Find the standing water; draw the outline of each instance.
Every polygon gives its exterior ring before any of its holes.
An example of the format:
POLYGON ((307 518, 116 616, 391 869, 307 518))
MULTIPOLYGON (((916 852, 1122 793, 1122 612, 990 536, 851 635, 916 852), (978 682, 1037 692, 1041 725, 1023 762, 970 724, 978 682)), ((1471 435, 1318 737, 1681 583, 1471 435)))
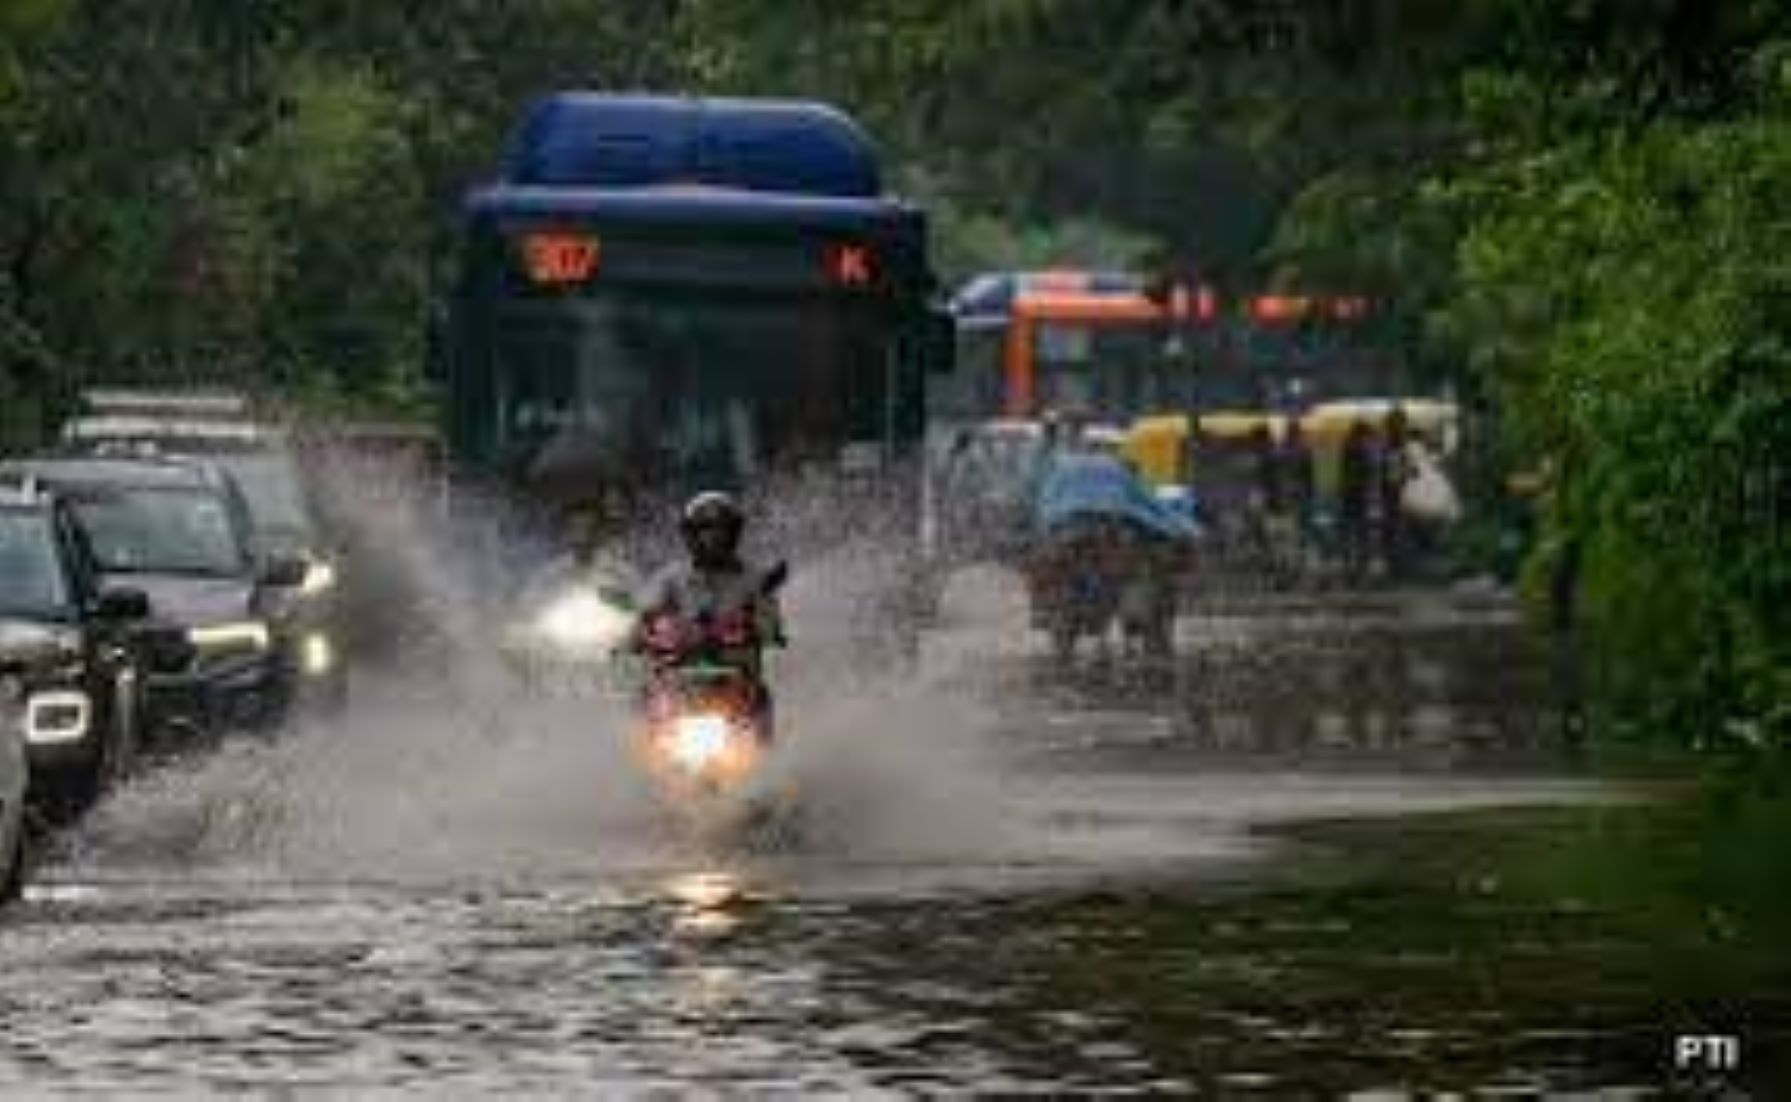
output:
MULTIPOLYGON (((1393 1045, 1450 1082, 1449 1046, 1473 1045, 1473 1021, 1440 1031, 1392 1020, 1384 1037, 1321 989, 1326 976, 1300 964, 1298 944, 1373 941, 1350 913, 1272 899, 1258 937, 1230 926, 1238 892, 1287 891, 1270 826, 1304 821, 1598 798, 1592 785, 1540 776, 1520 743, 1534 722, 1481 683, 1494 649, 1517 646, 1510 623, 1402 615, 1345 631, 1294 616, 1193 618, 1184 624, 1184 663, 1147 684, 1096 663, 1061 680, 1047 675, 1013 581, 995 571, 960 575, 918 665, 865 671, 835 660, 829 624, 850 619, 881 571, 865 556, 799 557, 788 605, 795 647, 778 661, 781 776, 802 807, 802 833, 780 849, 701 847, 670 829, 625 747, 631 715, 617 702, 541 699, 510 680, 490 643, 489 609, 446 583, 416 531, 381 541, 416 553, 403 573, 430 586, 418 600, 453 647, 429 666, 360 679, 351 718, 270 744, 245 744, 141 778, 66 839, 0 940, 1 1087, 122 1091, 261 1088, 513 1092, 690 1086, 819 1091, 1373 1087, 1381 1068, 1359 1054, 1393 1045)), ((1469 1085, 1551 1074, 1476 1057, 1469 1085)))

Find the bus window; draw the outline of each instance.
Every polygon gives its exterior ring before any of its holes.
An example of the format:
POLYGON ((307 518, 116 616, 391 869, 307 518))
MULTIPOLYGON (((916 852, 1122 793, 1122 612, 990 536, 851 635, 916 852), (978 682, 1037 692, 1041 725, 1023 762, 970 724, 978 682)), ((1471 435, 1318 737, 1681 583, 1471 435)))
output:
POLYGON ((1041 364, 1058 365, 1086 364, 1091 359, 1094 341, 1092 332, 1088 326, 1063 323, 1045 323, 1037 327, 1037 357, 1041 364))
POLYGON ((503 441, 512 460, 538 469, 543 450, 571 465, 605 469, 637 480, 738 489, 770 467, 794 469, 819 461, 833 461, 851 440, 879 439, 887 433, 884 371, 890 340, 871 315, 826 302, 775 308, 701 296, 672 298, 619 295, 566 307, 577 324, 545 330, 534 318, 502 344, 498 386, 503 441))
POLYGON ((1080 409, 1105 420, 1122 423, 1140 415, 1172 408, 1179 398, 1175 372, 1165 360, 1158 335, 1149 328, 1137 326, 1095 326, 1083 324, 1051 323, 1040 326, 1038 366, 1040 404, 1080 409))
POLYGON ((565 330, 535 329, 509 331, 499 347, 498 412, 500 445, 507 451, 537 445, 570 425, 577 405, 577 380, 571 336, 565 330))

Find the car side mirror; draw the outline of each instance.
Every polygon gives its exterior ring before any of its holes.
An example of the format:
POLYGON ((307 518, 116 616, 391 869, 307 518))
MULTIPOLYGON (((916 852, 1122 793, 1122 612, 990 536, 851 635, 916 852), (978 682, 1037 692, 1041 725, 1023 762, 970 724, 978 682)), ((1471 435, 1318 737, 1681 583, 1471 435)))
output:
POLYGON ((96 610, 101 618, 117 622, 137 621, 145 619, 150 615, 151 607, 147 594, 137 589, 121 588, 105 591, 98 599, 96 610))
POLYGON ((182 672, 189 668, 198 651, 184 629, 174 625, 159 624, 144 629, 137 637, 151 674, 174 674, 182 672))
POLYGON ((289 556, 281 556, 268 559, 262 564, 258 580, 262 585, 275 588, 295 588, 303 584, 309 572, 309 564, 304 558, 289 556))

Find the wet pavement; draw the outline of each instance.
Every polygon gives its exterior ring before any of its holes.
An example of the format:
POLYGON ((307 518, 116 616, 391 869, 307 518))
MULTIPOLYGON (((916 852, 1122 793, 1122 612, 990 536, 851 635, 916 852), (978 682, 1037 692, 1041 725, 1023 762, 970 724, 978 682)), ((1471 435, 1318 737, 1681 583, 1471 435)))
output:
POLYGON ((1607 788, 1560 770, 1531 656, 1506 609, 1467 611, 1419 602, 1339 618, 1319 610, 1212 615, 1183 624, 1184 663, 1146 676, 1091 657, 1067 679, 1055 677, 1012 617, 1012 592, 988 578, 964 595, 917 673, 788 687, 787 783, 805 811, 802 837, 784 849, 699 846, 668 831, 618 747, 625 717, 451 685, 399 683, 364 692, 350 723, 269 746, 244 746, 143 779, 68 839, 0 932, 0 1090, 137 1092, 290 1088, 353 1092, 520 1093, 675 1087, 839 1093, 1117 1089, 1276 1094, 1423 1085, 1524 1092, 1552 1085, 1624 1087, 1624 1057, 1535 1061, 1550 1031, 1622 1040, 1624 1024, 1526 1019, 1479 996, 1449 1002, 1433 989, 1479 974, 1422 942, 1389 943, 1387 901, 1352 895, 1345 861, 1280 831, 1329 821, 1489 806, 1547 806, 1616 798, 1607 788))

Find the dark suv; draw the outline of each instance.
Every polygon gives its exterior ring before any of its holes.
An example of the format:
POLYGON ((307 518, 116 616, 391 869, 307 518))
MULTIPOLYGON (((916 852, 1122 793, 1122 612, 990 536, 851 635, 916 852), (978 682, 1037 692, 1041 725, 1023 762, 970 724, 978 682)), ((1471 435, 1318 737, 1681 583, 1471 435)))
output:
POLYGON ((340 579, 341 555, 322 521, 318 485, 301 460, 297 437, 280 423, 251 417, 247 400, 224 392, 143 391, 108 390, 84 394, 87 412, 62 426, 62 451, 90 457, 139 458, 168 457, 212 464, 226 473, 239 489, 246 512, 250 542, 258 557, 304 559, 306 572, 290 602, 291 633, 307 702, 334 713, 346 704, 349 675, 345 655, 350 634, 340 579))
POLYGON ((140 742, 143 694, 149 672, 158 665, 179 663, 186 655, 180 634, 155 630, 148 618, 150 601, 140 589, 105 589, 68 506, 29 480, 0 478, 0 673, 13 683, 26 738, 32 802, 53 822, 64 823, 79 815, 132 764, 140 742))
POLYGON ((302 689, 303 657, 292 619, 296 594, 306 575, 306 563, 289 558, 258 559, 252 551, 247 507, 230 476, 210 464, 164 460, 80 459, 59 458, 16 461, 0 466, 33 477, 65 497, 102 579, 109 584, 127 584, 144 590, 160 618, 181 625, 191 646, 191 658, 179 672, 159 672, 148 681, 147 706, 156 730, 214 733, 233 728, 271 728, 283 720, 302 689))

